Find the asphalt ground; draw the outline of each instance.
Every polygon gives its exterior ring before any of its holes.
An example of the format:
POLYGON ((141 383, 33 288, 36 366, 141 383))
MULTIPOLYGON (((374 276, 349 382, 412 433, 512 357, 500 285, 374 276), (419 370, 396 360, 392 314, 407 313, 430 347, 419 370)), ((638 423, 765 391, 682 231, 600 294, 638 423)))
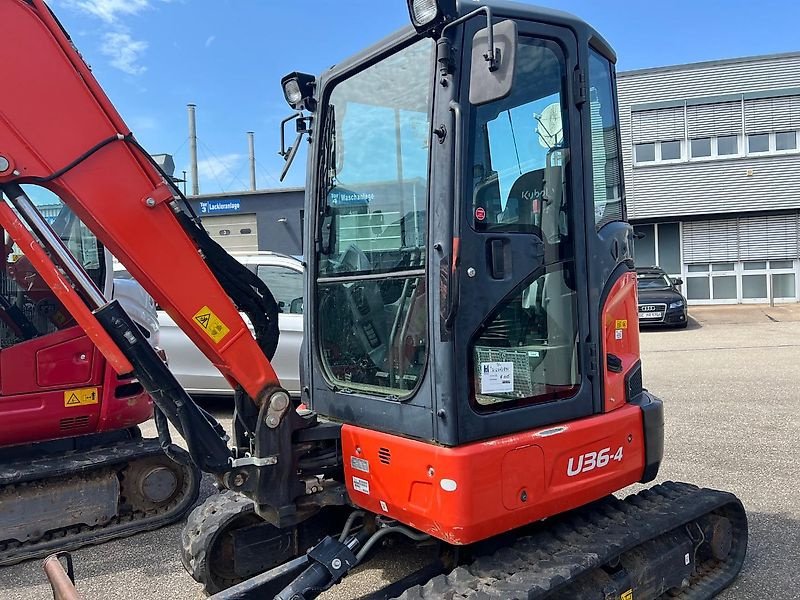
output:
MULTIPOLYGON (((658 480, 688 481, 703 486, 732 491, 742 499, 749 515, 750 541, 746 564, 738 580, 719 597, 725 600, 767 598, 778 600, 800 598, 795 576, 800 560, 800 483, 798 479, 800 427, 800 306, 786 307, 698 308, 687 331, 644 331, 641 340, 645 387, 666 401, 666 454, 658 480)), ((180 524, 74 552, 79 588, 85 599, 146 600, 164 599, 197 600, 203 597, 198 585, 183 571, 178 555, 180 524)), ((376 559, 325 595, 328 600, 356 598, 424 563, 426 554, 400 544, 382 550, 376 559)), ((19 600, 52 598, 38 560, 0 569, 0 598, 19 600)), ((227 426, 231 422, 228 402, 204 402, 227 426)), ((207 477, 201 491, 201 499, 214 492, 207 477)), ((147 436, 155 433, 150 423, 145 428, 147 436)))

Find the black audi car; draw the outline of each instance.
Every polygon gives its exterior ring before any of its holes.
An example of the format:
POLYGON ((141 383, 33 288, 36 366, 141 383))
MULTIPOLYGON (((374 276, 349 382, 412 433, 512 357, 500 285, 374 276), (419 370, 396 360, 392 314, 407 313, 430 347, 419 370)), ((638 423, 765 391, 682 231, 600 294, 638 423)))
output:
POLYGON ((658 267, 637 267, 638 293, 638 309, 640 325, 659 325, 684 328, 688 325, 687 300, 676 287, 684 282, 679 278, 673 279, 658 267))

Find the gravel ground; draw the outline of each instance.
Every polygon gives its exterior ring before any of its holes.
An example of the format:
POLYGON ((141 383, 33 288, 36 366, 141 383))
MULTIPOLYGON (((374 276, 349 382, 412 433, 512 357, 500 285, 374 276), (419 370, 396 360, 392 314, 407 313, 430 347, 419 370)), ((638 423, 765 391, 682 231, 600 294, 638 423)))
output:
MULTIPOLYGON (((800 556, 800 485, 797 478, 800 432, 800 306, 776 308, 698 309, 692 313, 696 319, 686 331, 648 331, 642 335, 642 352, 645 386, 665 400, 667 424, 666 453, 659 480, 679 480, 732 491, 743 500, 750 519, 750 546, 744 570, 736 583, 719 597, 726 600, 756 598, 798 599, 794 575, 800 556)), ((79 587, 86 600, 153 600, 157 599, 198 600, 203 597, 195 582, 184 572, 178 557, 179 525, 74 552, 79 587)), ((396 579, 425 561, 424 554, 401 545, 382 551, 378 558, 326 595, 327 600, 357 598, 387 581, 396 579)), ((0 569, 0 599, 37 600, 52 598, 38 560, 0 569)), ((205 402, 206 406, 228 426, 231 413, 226 402, 205 402)), ((214 492, 207 478, 201 491, 201 499, 214 492)), ((146 435, 155 433, 148 425, 146 435)))

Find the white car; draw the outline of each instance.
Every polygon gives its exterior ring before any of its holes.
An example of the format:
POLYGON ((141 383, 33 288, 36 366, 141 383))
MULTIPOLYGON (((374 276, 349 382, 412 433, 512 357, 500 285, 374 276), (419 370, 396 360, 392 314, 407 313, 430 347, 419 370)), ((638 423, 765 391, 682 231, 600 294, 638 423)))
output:
MULTIPOLYGON (((280 337, 276 353, 271 362, 283 387, 293 396, 300 396, 299 358, 303 335, 303 264, 300 260, 283 254, 268 252, 247 253, 231 253, 235 258, 244 264, 267 284, 280 307, 279 322, 280 337)), ((233 396, 233 390, 221 374, 164 311, 158 309, 159 335, 159 345, 166 352, 169 368, 186 391, 194 395, 233 396)), ((118 264, 115 268, 115 278, 123 277, 124 267, 118 264)), ((242 313, 243 320, 250 326, 249 319, 242 313)))

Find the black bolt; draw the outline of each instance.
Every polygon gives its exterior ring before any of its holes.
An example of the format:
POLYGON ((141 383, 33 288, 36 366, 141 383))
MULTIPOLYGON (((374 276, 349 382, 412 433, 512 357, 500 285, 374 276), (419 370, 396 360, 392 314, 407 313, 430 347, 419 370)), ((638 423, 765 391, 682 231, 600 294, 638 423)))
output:
POLYGON ((629 434, 627 438, 627 440, 630 444, 633 440, 633 438, 632 434, 629 434))
POLYGON ((446 417, 446 411, 443 409, 439 409, 437 412, 437 416, 442 419, 445 419, 446 417))
POLYGON ((526 489, 521 492, 521 494, 520 498, 523 503, 526 502, 527 502, 528 497, 526 489))

